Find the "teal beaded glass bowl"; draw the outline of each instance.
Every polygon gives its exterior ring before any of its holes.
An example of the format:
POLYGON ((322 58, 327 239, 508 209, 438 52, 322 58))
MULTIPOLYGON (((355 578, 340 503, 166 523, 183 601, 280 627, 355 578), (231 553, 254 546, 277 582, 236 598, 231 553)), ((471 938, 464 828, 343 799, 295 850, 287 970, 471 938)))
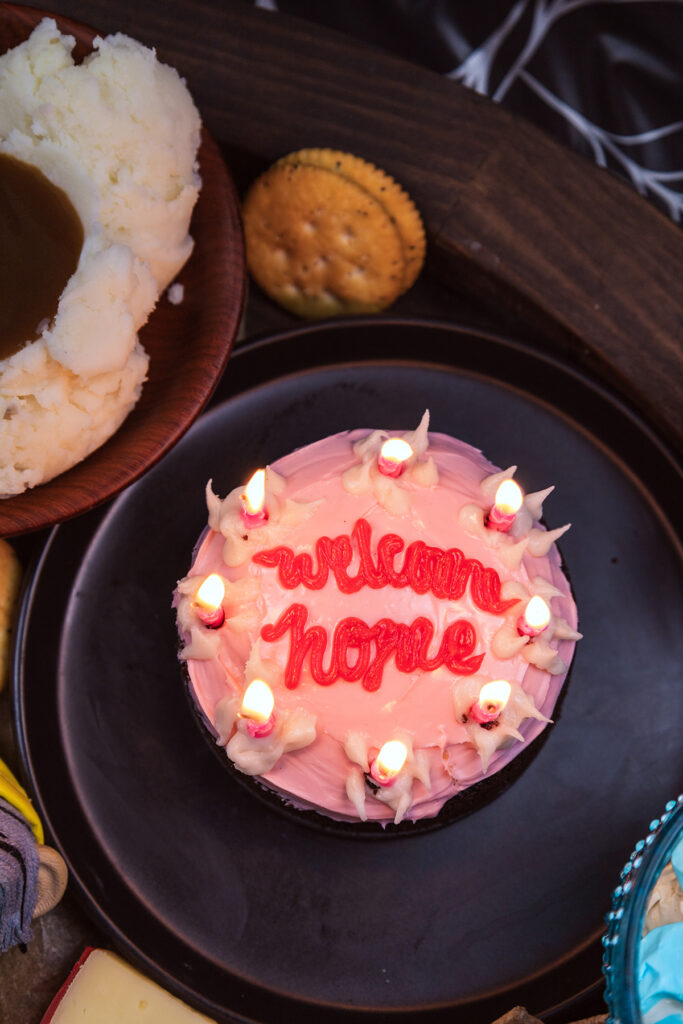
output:
POLYGON ((612 907, 606 918, 607 929, 603 937, 603 951, 602 966, 606 984, 605 997, 608 1008, 607 1024, 643 1024, 638 989, 638 961, 643 923, 650 893, 669 860, 675 847, 683 834, 683 793, 667 803, 661 816, 650 822, 647 836, 637 843, 633 852, 621 872, 619 884, 612 894, 612 907))

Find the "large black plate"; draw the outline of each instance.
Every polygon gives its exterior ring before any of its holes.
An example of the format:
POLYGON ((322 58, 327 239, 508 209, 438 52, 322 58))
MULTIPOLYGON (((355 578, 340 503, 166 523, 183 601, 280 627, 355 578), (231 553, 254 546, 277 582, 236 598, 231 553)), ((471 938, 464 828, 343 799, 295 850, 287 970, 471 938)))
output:
POLYGON ((601 389, 561 365, 509 342, 451 327, 374 321, 309 328, 263 342, 235 354, 224 382, 224 401, 203 417, 170 454, 108 509, 54 529, 22 608, 14 704, 23 756, 40 812, 70 866, 74 886, 117 944, 147 971, 199 1007, 223 1020, 287 1021, 426 1020, 478 1024, 519 1003, 554 1020, 567 1019, 559 1005, 599 982, 601 925, 617 875, 647 814, 679 790, 683 772, 680 736, 682 557, 672 525, 681 497, 681 479, 674 463, 644 424, 601 389), (499 465, 519 463, 518 479, 529 489, 558 483, 544 510, 550 525, 574 522, 563 542, 585 633, 559 720, 528 770, 503 795, 467 818, 439 831, 384 843, 322 834, 271 811, 230 779, 213 757, 188 710, 176 661, 170 595, 205 521, 203 486, 209 476, 220 493, 292 448, 348 426, 412 427, 429 405, 433 427, 478 444, 499 465))

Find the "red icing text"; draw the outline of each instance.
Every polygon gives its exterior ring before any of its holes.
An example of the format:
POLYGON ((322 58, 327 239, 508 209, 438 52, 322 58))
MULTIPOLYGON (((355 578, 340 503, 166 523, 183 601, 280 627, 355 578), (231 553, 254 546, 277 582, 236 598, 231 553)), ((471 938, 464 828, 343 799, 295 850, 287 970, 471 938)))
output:
MULTIPOLYGON (((501 599, 501 581, 496 571, 466 557, 459 548, 441 549, 416 540, 407 546, 398 534, 386 534, 378 540, 376 556, 371 553, 371 525, 361 517, 354 525, 351 535, 319 538, 316 543, 316 563, 309 552, 296 553, 290 548, 282 545, 253 555, 255 564, 278 569, 279 582, 288 590, 301 585, 313 591, 325 587, 331 570, 340 592, 353 595, 365 585, 373 589, 410 587, 417 594, 433 593, 436 598, 456 600, 463 596, 469 581, 471 598, 481 610, 501 616, 518 601, 501 599), (353 540, 358 557, 358 569, 352 576, 348 570, 354 556, 353 540), (402 563, 399 568, 393 563, 405 546, 402 563)), ((380 687, 384 664, 393 656, 400 672, 432 671, 441 666, 460 676, 477 672, 485 655, 474 653, 476 636, 473 624, 461 618, 447 627, 437 650, 429 654, 435 630, 432 621, 420 615, 409 626, 384 617, 371 626, 355 616, 342 619, 335 627, 328 656, 328 632, 317 624, 306 629, 307 608, 301 603, 292 604, 275 623, 263 626, 260 637, 271 643, 289 634, 290 644, 284 684, 291 689, 298 687, 305 658, 309 659, 311 675, 319 685, 328 685, 340 679, 351 682, 361 680, 365 690, 374 691, 380 687)))
POLYGON ((351 536, 342 535, 335 538, 321 537, 316 542, 316 566, 310 553, 304 552, 295 555, 291 548, 282 545, 253 555, 254 562, 265 567, 278 568, 280 582, 285 589, 295 589, 299 584, 314 591, 325 587, 331 570, 341 593, 353 594, 366 585, 377 590, 385 587, 402 588, 407 586, 420 595, 430 591, 438 598, 456 600, 462 597, 469 581, 472 600, 481 610, 502 616, 518 599, 505 600, 501 599, 501 582, 498 574, 493 568, 485 568, 477 559, 467 559, 459 548, 443 549, 426 545, 423 541, 412 542, 405 550, 401 567, 394 567, 394 560, 406 545, 398 534, 386 534, 378 540, 376 561, 371 553, 371 525, 361 517, 354 525, 351 536), (360 563, 356 575, 349 575, 348 569, 353 557, 352 539, 355 543, 360 563))
POLYGON ((324 664, 328 642, 328 633, 321 625, 305 628, 308 612, 304 605, 295 603, 284 612, 275 623, 263 626, 261 636, 267 642, 275 641, 290 633, 290 649, 285 671, 285 685, 291 689, 298 687, 305 658, 309 655, 311 675, 318 684, 328 685, 340 679, 350 682, 361 680, 363 687, 370 692, 380 687, 384 665, 393 654, 397 669, 403 672, 432 671, 444 664, 453 674, 468 675, 477 672, 485 655, 473 654, 476 641, 475 631, 470 622, 460 619, 446 627, 439 649, 430 656, 429 648, 434 635, 434 625, 425 617, 417 617, 411 625, 399 624, 388 618, 381 619, 372 626, 355 617, 343 618, 335 628, 327 668, 324 664))

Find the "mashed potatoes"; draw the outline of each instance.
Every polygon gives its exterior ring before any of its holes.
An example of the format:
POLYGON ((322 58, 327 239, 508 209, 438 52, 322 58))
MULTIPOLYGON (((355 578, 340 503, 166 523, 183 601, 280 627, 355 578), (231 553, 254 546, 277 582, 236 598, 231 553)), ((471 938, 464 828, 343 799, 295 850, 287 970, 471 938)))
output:
POLYGON ((78 462, 112 435, 137 401, 149 362, 137 336, 160 295, 192 252, 189 221, 201 184, 195 167, 201 122, 186 87, 175 70, 158 62, 153 51, 120 34, 96 40, 93 53, 79 66, 72 61, 73 37, 61 35, 52 19, 44 19, 25 42, 0 57, 0 151, 36 166, 69 196, 84 226, 84 242, 78 265, 62 293, 56 315, 37 338, 0 363, 0 496, 14 495, 51 478, 78 462))

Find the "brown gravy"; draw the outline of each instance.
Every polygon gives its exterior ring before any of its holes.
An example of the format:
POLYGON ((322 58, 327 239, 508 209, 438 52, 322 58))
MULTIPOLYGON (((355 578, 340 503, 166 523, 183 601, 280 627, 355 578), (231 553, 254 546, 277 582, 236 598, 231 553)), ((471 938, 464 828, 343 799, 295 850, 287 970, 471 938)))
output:
POLYGON ((0 360, 12 355, 39 336, 39 325, 54 318, 60 295, 77 266, 83 244, 84 234, 82 223, 66 193, 51 183, 43 173, 34 167, 6 154, 0 154, 0 360))

